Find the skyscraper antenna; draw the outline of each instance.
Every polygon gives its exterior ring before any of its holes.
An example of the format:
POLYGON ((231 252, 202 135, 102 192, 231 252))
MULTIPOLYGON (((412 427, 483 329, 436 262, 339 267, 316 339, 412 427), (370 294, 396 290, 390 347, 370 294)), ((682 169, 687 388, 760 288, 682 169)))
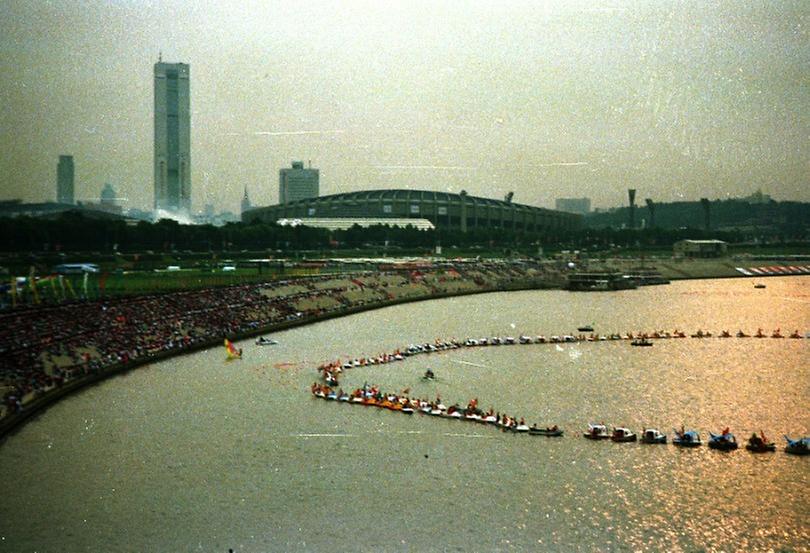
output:
POLYGON ((158 62, 161 63, 162 61, 162 51, 159 51, 159 58, 158 62))

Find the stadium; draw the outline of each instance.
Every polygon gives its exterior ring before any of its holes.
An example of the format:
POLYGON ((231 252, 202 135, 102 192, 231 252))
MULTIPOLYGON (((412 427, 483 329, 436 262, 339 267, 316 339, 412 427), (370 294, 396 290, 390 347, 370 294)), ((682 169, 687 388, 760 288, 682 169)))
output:
POLYGON ((476 230, 505 229, 521 233, 542 235, 579 228, 582 223, 582 217, 578 215, 511 202, 511 196, 504 201, 472 196, 463 191, 459 194, 429 191, 395 189, 391 190, 375 190, 335 194, 253 209, 242 213, 243 222, 275 222, 281 219, 301 219, 305 225, 308 218, 401 219, 428 219, 437 229, 466 232, 476 230))

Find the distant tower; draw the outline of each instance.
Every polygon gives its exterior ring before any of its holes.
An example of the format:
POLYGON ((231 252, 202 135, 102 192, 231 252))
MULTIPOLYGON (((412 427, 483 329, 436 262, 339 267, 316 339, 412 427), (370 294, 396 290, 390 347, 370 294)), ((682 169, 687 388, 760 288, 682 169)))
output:
POLYGON ((247 188, 245 185, 244 195, 241 204, 241 213, 243 213, 251 209, 251 205, 248 194, 247 188))
POLYGON ((299 161, 294 161, 291 168, 281 168, 279 174, 279 204, 284 204, 295 201, 304 199, 315 198, 319 197, 319 170, 310 168, 304 168, 303 162, 299 161))
POLYGON ((635 199, 636 189, 628 189, 629 205, 629 228, 635 228, 635 199))
POLYGON ((116 193, 114 189, 110 183, 105 183, 100 195, 100 203, 106 205, 116 205, 117 198, 116 193))
POLYGON ((180 63, 166 63, 159 61, 154 67, 154 207, 172 212, 190 212, 191 205, 190 119, 189 64, 180 63))
POLYGON ((74 204, 74 163, 73 156, 69 155, 60 155, 57 167, 57 202, 61 204, 74 204))
POLYGON ((649 228, 655 228, 655 205, 652 199, 648 198, 645 200, 649 213, 649 228))
POLYGON ((710 202, 708 198, 701 198, 700 202, 703 208, 704 214, 704 225, 706 230, 710 230, 711 226, 710 213, 710 202))

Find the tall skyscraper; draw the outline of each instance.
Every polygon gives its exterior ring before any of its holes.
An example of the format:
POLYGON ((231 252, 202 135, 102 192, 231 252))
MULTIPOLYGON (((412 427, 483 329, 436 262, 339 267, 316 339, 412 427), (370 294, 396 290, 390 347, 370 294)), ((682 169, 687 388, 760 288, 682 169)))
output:
POLYGON ((245 213, 243 212, 250 210, 252 206, 251 205, 248 194, 247 188, 245 185, 244 195, 241 204, 241 213, 245 213))
POLYGON ((319 169, 311 169, 311 163, 309 168, 304 168, 303 162, 299 161, 294 161, 291 168, 281 168, 279 176, 279 203, 282 204, 302 199, 315 198, 319 196, 319 169))
POLYGON ((175 213, 180 212, 191 213, 191 197, 190 120, 189 65, 181 63, 165 63, 160 60, 154 66, 154 178, 155 190, 154 207, 175 213))
POLYGON ((73 156, 69 155, 60 155, 57 167, 57 202, 63 204, 74 204, 74 165, 73 156))

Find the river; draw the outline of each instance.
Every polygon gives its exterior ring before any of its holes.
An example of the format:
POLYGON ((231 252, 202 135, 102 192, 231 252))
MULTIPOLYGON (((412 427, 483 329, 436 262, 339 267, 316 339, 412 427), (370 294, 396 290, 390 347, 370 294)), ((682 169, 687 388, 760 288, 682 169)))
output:
POLYGON ((694 339, 657 341, 652 348, 631 348, 626 341, 475 348, 414 357, 403 362, 348 370, 341 384, 348 389, 370 382, 392 392, 411 387, 411 394, 463 403, 476 396, 480 405, 566 429, 564 438, 553 439, 504 433, 490 427, 312 399, 307 387, 318 377, 313 367, 327 360, 376 354, 412 343, 444 338, 566 333, 587 322, 604 333, 662 329, 773 331, 810 331, 810 277, 766 278, 767 289, 754 289, 751 280, 699 280, 619 292, 575 293, 554 290, 487 294, 400 305, 277 333, 278 346, 260 347, 244 341, 244 359, 226 363, 220 347, 137 369, 71 396, 44 412, 0 445, 0 552, 234 551, 731 551, 806 550, 810 540, 809 459, 784 454, 782 434, 810 435, 810 340, 694 339), (655 426, 671 436, 673 425, 697 428, 705 438, 729 425, 743 443, 750 433, 761 429, 780 446, 776 453, 762 455, 634 444, 595 443, 580 437, 589 421, 632 427, 655 426), (419 379, 428 366, 439 376, 434 383, 419 379))

